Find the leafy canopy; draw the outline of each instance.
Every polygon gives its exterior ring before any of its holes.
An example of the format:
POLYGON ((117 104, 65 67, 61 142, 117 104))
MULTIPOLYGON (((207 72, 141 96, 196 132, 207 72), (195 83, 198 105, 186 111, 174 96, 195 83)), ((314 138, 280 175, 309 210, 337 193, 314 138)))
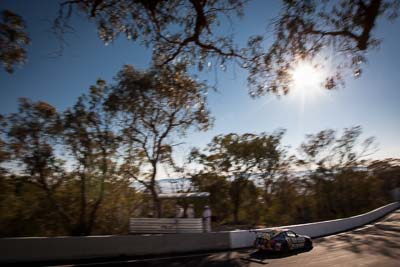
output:
MULTIPOLYGON (((248 72, 248 83, 250 95, 255 98, 268 93, 279 95, 287 94, 293 82, 292 72, 299 62, 306 61, 323 73, 324 78, 322 86, 328 89, 333 89, 344 85, 345 76, 359 77, 367 60, 367 53, 378 46, 380 42, 374 31, 381 18, 397 19, 400 4, 400 0, 359 0, 355 1, 313 0, 308 1, 294 0, 283 0, 281 11, 272 21, 269 26, 272 31, 249 37, 247 45, 240 47, 234 35, 224 30, 221 25, 230 23, 245 15, 245 7, 249 0, 173 0, 169 1, 157 0, 62 0, 53 27, 55 34, 62 42, 64 33, 70 30, 69 20, 75 14, 83 15, 95 24, 100 38, 107 45, 121 35, 125 35, 127 39, 140 43, 152 49, 152 57, 156 66, 183 64, 201 69, 215 67, 225 70, 228 63, 236 63, 248 72), (272 38, 272 44, 268 41, 272 38)), ((0 23, 0 59, 8 72, 12 72, 14 64, 25 62, 26 56, 25 47, 29 42, 23 21, 19 16, 9 11, 3 11, 4 23, 0 23)))
POLYGON ((292 82, 291 72, 300 61, 310 61, 317 69, 326 70, 323 86, 329 90, 343 85, 346 74, 350 73, 359 78, 366 60, 366 53, 380 44, 373 30, 381 17, 393 20, 398 16, 400 1, 396 0, 316 1, 284 0, 280 12, 271 23, 273 41, 270 45, 265 41, 272 36, 267 33, 249 37, 247 46, 239 47, 233 35, 217 29, 223 24, 230 23, 236 18, 252 14, 244 14, 244 7, 250 1, 244 0, 175 0, 171 1, 153 0, 149 1, 139 0, 132 1, 128 0, 119 1, 105 0, 71 0, 61 2, 59 15, 55 22, 56 29, 63 29, 74 10, 95 22, 101 39, 108 45, 122 33, 130 40, 137 41, 153 49, 153 57, 155 64, 161 66, 178 62, 197 67, 200 71, 206 66, 217 66, 225 70, 227 62, 235 62, 249 73, 248 82, 251 97, 256 97, 268 93, 280 95, 288 93, 292 82))
POLYGON ((9 73, 13 73, 15 64, 21 64, 25 63, 27 56, 26 50, 26 46, 30 43, 30 39, 26 31, 26 26, 24 21, 20 16, 9 10, 2 10, 0 14, 0 61, 3 65, 4 69, 9 73))

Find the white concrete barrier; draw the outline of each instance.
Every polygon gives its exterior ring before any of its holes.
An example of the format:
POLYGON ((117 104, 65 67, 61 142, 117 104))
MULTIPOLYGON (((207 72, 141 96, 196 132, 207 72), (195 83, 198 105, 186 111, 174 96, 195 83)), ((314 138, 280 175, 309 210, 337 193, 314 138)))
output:
MULTIPOLYGON (((143 235, 108 236, 66 237, 60 237, 16 238, 0 238, 0 263, 43 261, 68 260, 90 258, 102 258, 124 256, 151 255, 170 253, 179 253, 210 250, 224 250, 248 247, 253 245, 255 234, 245 230, 211 233, 175 234, 143 235)), ((400 202, 395 202, 364 214, 352 217, 342 219, 299 225, 283 226, 279 228, 289 228, 300 234, 304 234, 313 237, 327 235, 351 229, 366 224, 383 216, 400 207, 400 202)))
MULTIPOLYGON (((400 202, 395 202, 376 209, 367 213, 351 217, 340 219, 326 221, 306 224, 275 227, 276 228, 283 228, 290 229, 299 234, 307 235, 311 237, 316 237, 328 235, 352 229, 363 225, 373 221, 395 210, 400 207, 400 202)), ((230 231, 230 246, 232 249, 248 247, 253 245, 255 238, 255 233, 247 230, 230 231)))
POLYGON ((219 233, 183 234, 136 235, 72 237, 7 238, 0 239, 0 263, 44 261, 65 260, 92 258, 102 258, 124 256, 151 255, 170 253, 181 253, 193 251, 218 250, 225 250, 229 249, 229 232, 223 232, 219 233))

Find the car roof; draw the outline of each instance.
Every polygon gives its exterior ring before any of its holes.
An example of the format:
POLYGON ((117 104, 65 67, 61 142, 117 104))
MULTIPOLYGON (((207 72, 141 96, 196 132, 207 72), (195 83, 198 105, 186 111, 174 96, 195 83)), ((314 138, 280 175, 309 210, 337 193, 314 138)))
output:
POLYGON ((292 231, 292 230, 284 228, 279 228, 277 229, 273 229, 276 231, 281 232, 292 231))
POLYGON ((258 230, 256 229, 252 231, 256 232, 265 233, 269 233, 273 232, 280 233, 289 231, 294 232, 293 230, 284 228, 275 228, 271 229, 262 229, 258 230))
POLYGON ((267 233, 276 232, 280 232, 283 230, 281 229, 271 229, 267 228, 269 229, 258 229, 252 230, 250 231, 258 232, 267 233))

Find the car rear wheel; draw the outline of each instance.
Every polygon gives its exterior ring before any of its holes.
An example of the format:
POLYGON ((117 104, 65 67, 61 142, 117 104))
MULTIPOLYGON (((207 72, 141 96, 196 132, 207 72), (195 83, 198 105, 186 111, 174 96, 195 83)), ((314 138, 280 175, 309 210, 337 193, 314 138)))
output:
POLYGON ((311 250, 313 246, 311 240, 307 239, 306 239, 304 247, 306 250, 311 250))
POLYGON ((281 251, 282 253, 286 253, 289 252, 289 248, 287 243, 283 243, 282 246, 281 251))

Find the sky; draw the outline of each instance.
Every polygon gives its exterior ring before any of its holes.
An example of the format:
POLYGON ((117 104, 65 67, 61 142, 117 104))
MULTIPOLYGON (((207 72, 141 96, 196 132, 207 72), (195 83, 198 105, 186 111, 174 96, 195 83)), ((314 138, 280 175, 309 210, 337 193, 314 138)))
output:
MULTIPOLYGON (((177 147, 176 159, 181 162, 192 146, 204 147, 215 135, 231 133, 247 133, 272 132, 280 127, 288 130, 283 140, 286 145, 290 145, 293 151, 304 140, 304 136, 329 128, 338 130, 360 124, 364 131, 363 137, 376 136, 380 148, 374 158, 400 157, 400 87, 400 56, 398 48, 400 43, 400 19, 393 23, 381 19, 376 29, 377 37, 383 40, 379 49, 373 51, 368 54, 368 62, 361 77, 357 79, 346 79, 346 88, 330 91, 320 89, 303 99, 295 94, 279 98, 269 94, 254 100, 249 97, 246 80, 246 73, 237 66, 229 65, 226 71, 214 71, 199 73, 200 78, 217 87, 218 91, 209 93, 209 107, 215 119, 214 127, 207 132, 189 132, 183 145, 177 147)), ((6 8, 12 10, 25 18, 32 42, 28 49, 28 63, 18 69, 11 75, 0 69, 0 115, 17 111, 19 96, 46 101, 61 110, 73 105, 79 95, 86 92, 99 77, 110 82, 124 64, 130 64, 143 69, 150 65, 151 50, 130 41, 122 36, 106 47, 98 37, 94 24, 84 18, 74 17, 72 24, 76 32, 66 35, 67 45, 60 56, 53 56, 59 49, 59 42, 51 32, 51 21, 57 14, 58 2, 49 0, 45 1, 1 0, 0 10, 6 8)), ((244 42, 248 36, 264 31, 269 20, 278 14, 281 1, 268 1, 258 0, 249 4, 241 21, 234 21, 234 26, 229 28, 240 42, 244 42)))

